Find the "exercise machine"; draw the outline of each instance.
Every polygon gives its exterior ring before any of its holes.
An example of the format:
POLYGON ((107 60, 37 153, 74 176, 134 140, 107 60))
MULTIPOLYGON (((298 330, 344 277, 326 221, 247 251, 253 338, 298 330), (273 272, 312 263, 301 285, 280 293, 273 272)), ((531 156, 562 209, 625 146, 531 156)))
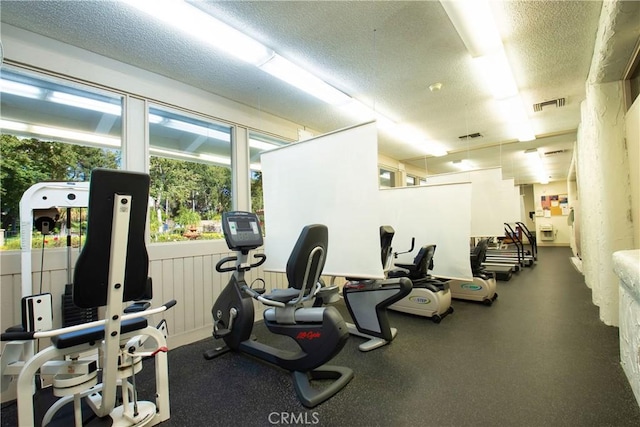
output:
POLYGON ((520 229, 527 239, 531 248, 530 251, 527 251, 527 254, 529 254, 533 257, 533 261, 537 261, 537 241, 536 236, 532 234, 526 225, 522 222, 516 222, 516 226, 520 229))
MULTIPOLYGON (((348 278, 347 283, 343 286, 342 293, 348 310, 354 323, 347 323, 348 331, 353 335, 368 339, 367 341, 359 345, 359 350, 365 352, 381 347, 391 342, 397 336, 397 329, 391 327, 388 318, 387 308, 403 298, 411 292, 412 284, 408 278, 397 278, 381 280, 371 279, 360 279, 348 278)), ((387 272, 393 249, 391 245, 395 230, 390 226, 380 226, 381 258, 383 269, 387 272)))
POLYGON ((249 262, 249 252, 263 246, 262 233, 258 217, 254 213, 234 211, 222 213, 222 227, 226 242, 230 250, 236 251, 237 255, 223 258, 216 264, 216 272, 233 272, 228 283, 215 302, 212 309, 214 338, 223 340, 226 346, 205 352, 204 358, 211 359, 230 351, 243 352, 292 372, 295 389, 299 399, 305 407, 314 407, 333 396, 346 386, 353 376, 353 371, 345 367, 324 365, 343 349, 349 335, 345 322, 335 307, 306 307, 305 302, 312 301, 320 288, 319 279, 326 260, 328 241, 328 231, 326 226, 318 224, 308 225, 303 228, 286 265, 286 274, 289 285, 288 289, 277 289, 268 294, 262 289, 255 289, 248 285, 244 276, 246 272, 263 264, 266 260, 266 254, 253 253, 254 263, 249 262), (292 338, 300 349, 296 352, 278 349, 251 339, 254 322, 254 311, 253 298, 268 306, 263 315, 264 322, 270 332, 292 338), (317 388, 310 385, 313 380, 326 380, 323 388, 317 388))
MULTIPOLYGON (((451 293, 448 280, 440 279, 430 275, 429 270, 433 269, 433 261, 436 245, 427 245, 420 248, 412 263, 395 263, 395 268, 389 272, 389 277, 408 277, 412 282, 413 286, 411 291, 406 297, 389 307, 390 309, 421 316, 428 317, 435 323, 440 323, 442 319, 455 311, 451 305, 451 293)), ((413 251, 414 241, 412 240, 411 248, 408 252, 413 251)), ((397 257, 398 253, 393 255, 397 257)))
POLYGON ((449 284, 451 292, 452 298, 464 300, 477 301, 489 306, 497 299, 498 295, 496 291, 496 280, 493 274, 486 271, 482 264, 485 258, 488 245, 488 239, 481 239, 475 247, 470 257, 471 268, 473 276, 473 281, 454 279, 449 279, 449 284))
MULTIPOLYGON (((46 234, 48 230, 53 230, 58 220, 58 208, 83 208, 88 206, 89 182, 44 182, 35 184, 28 188, 21 198, 19 206, 20 218, 21 253, 21 271, 28 274, 21 274, 22 297, 33 295, 31 270, 32 272, 32 231, 34 222, 39 230, 46 234)), ((69 265, 71 253, 67 251, 69 265)))
POLYGON ((517 226, 515 231, 509 223, 504 223, 505 231, 505 237, 500 239, 498 247, 487 250, 487 261, 484 263, 499 264, 504 264, 512 266, 514 271, 518 271, 522 268, 534 265, 536 256, 532 252, 525 249, 521 236, 524 229, 517 226))
MULTIPOLYGON (((1 340, 7 342, 1 360, 3 387, 17 376, 18 425, 35 425, 34 398, 36 375, 53 375, 52 393, 58 398, 42 417, 42 426, 58 420, 54 417, 69 403, 73 403, 73 419, 76 426, 83 426, 82 401, 100 418, 110 417, 112 426, 139 426, 154 425, 169 419, 170 413, 169 405, 166 337, 158 328, 148 326, 147 317, 170 309, 176 302, 172 300, 160 307, 128 314, 123 313, 123 302, 134 300, 145 292, 148 282, 148 258, 145 242, 145 232, 149 187, 149 175, 103 169, 97 169, 92 172, 89 190, 89 216, 86 242, 76 263, 73 280, 73 303, 82 308, 104 307, 105 319, 53 330, 43 330, 39 324, 24 324, 24 330, 2 333, 1 340), (142 369, 142 357, 153 357, 155 362, 156 402, 138 401, 134 375, 142 369), (32 356, 24 354, 24 349, 33 348, 32 341, 50 337, 51 345, 32 356), (116 407, 117 395, 122 399, 122 404, 116 407)), ((23 318, 38 318, 42 309, 47 314, 46 302, 35 295, 32 304, 25 304, 26 313, 23 318)), ((70 420, 63 419, 66 426, 70 420)))

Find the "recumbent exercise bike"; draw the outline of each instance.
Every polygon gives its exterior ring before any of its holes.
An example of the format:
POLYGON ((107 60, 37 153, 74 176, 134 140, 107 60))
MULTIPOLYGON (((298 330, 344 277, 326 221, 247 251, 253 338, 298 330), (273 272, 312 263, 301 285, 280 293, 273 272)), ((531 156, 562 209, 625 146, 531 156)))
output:
POLYGON ((237 255, 223 258, 216 264, 216 272, 234 272, 213 306, 212 313, 214 324, 213 337, 222 339, 227 346, 205 352, 204 358, 211 359, 232 350, 249 354, 292 372, 296 392, 303 405, 310 408, 316 406, 339 392, 353 378, 353 371, 345 367, 324 365, 342 349, 349 335, 345 322, 335 307, 307 307, 303 304, 315 298, 321 287, 319 280, 325 263, 328 243, 328 230, 326 226, 318 224, 304 226, 286 265, 286 275, 289 285, 288 289, 276 289, 267 295, 263 289, 253 289, 246 282, 244 276, 246 272, 263 264, 266 260, 266 254, 253 253, 254 263, 249 263, 249 252, 263 245, 262 233, 258 217, 254 213, 234 211, 222 213, 222 228, 229 249, 237 251, 237 255), (251 339, 254 322, 253 298, 270 307, 264 311, 264 322, 270 332, 291 337, 300 348, 297 352, 278 349, 251 339), (311 380, 332 380, 322 388, 311 387, 311 380), (224 266, 233 261, 234 266, 224 266))
MULTIPOLYGON (((355 324, 347 323, 350 334, 369 339, 367 341, 359 345, 359 350, 365 352, 378 348, 390 343, 397 336, 397 329, 390 326, 388 317, 387 308, 406 297, 412 291, 412 281, 405 277, 377 280, 379 279, 365 279, 347 278, 347 282, 343 287, 343 296, 348 310, 355 324)), ((380 226, 381 259, 385 277, 389 269, 392 257, 392 249, 391 245, 395 232, 392 226, 380 226)))

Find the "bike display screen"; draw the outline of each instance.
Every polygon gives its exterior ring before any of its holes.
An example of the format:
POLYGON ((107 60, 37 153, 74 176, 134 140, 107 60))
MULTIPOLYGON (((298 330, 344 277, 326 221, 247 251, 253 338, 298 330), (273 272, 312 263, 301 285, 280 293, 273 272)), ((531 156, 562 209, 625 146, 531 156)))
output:
POLYGON ((234 212, 224 212, 222 218, 222 225, 223 231, 227 245, 231 250, 249 250, 254 249, 263 245, 262 233, 259 220, 256 214, 249 212, 244 212, 236 211, 234 212))

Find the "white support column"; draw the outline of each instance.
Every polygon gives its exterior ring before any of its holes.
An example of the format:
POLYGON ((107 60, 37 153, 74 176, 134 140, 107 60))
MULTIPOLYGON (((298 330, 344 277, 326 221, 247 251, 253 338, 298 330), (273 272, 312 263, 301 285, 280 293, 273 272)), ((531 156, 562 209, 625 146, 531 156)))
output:
POLYGON ((578 169, 582 230, 581 235, 583 254, 583 268, 586 284, 593 289, 593 302, 600 307, 600 318, 607 325, 619 326, 619 307, 618 282, 613 270, 611 255, 615 251, 633 248, 633 240, 630 205, 629 166, 625 145, 624 110, 622 99, 622 83, 618 81, 609 83, 587 84, 587 98, 578 139, 578 169))
POLYGON ((234 210, 240 210, 251 211, 251 203, 249 153, 249 134, 246 128, 235 126, 233 131, 232 146, 232 173, 233 201, 232 205, 234 210))
POLYGON ((142 99, 126 95, 123 100, 123 116, 122 157, 123 163, 122 168, 126 170, 147 173, 149 172, 148 150, 149 146, 147 105, 147 101, 142 99))
POLYGON ((600 307, 600 318, 607 325, 619 326, 619 295, 616 277, 613 272, 612 255, 615 251, 633 248, 633 232, 629 178, 630 167, 625 140, 625 113, 623 93, 622 72, 635 43, 624 30, 626 23, 637 22, 637 3, 618 0, 603 2, 590 70, 586 83, 586 99, 581 106, 581 120, 577 141, 577 180, 579 197, 580 245, 582 252, 582 265, 586 283, 592 290, 593 303, 600 307))

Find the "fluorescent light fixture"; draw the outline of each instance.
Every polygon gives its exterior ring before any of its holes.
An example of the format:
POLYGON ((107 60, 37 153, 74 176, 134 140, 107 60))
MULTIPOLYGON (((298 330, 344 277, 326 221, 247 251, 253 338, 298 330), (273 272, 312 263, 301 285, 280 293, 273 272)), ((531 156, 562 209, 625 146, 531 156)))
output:
POLYGON ((132 6, 202 41, 239 59, 252 64, 258 65, 264 62, 273 55, 273 51, 262 44, 232 27, 205 13, 199 9, 181 0, 124 0, 123 2, 132 6))
POLYGON ((533 131, 530 126, 530 125, 528 121, 519 124, 519 127, 516 134, 517 139, 521 142, 526 142, 531 141, 536 139, 535 133, 533 131))
POLYGON ((446 156, 448 153, 446 148, 440 143, 436 141, 432 141, 419 130, 412 126, 404 123, 395 125, 393 133, 399 141, 412 145, 423 151, 426 154, 436 157, 446 156))
MULTIPOLYGON (((504 51, 504 47, 488 0, 442 0, 440 2, 471 56, 477 59, 488 86, 495 99, 499 100, 508 99, 514 97, 520 98, 516 82, 504 51)), ((509 109, 503 109, 503 114, 508 114, 512 129, 519 141, 529 141, 536 138, 522 105, 520 105, 515 112, 507 112, 509 109), (519 117, 512 119, 514 113, 519 117)))
POLYGON ((518 89, 510 66, 503 49, 500 49, 493 53, 475 58, 475 62, 477 63, 491 93, 495 99, 500 100, 518 95, 518 89))
POLYGON ((332 105, 343 105, 351 101, 351 97, 336 89, 300 67, 279 55, 275 53, 271 59, 259 66, 264 71, 332 105))
POLYGON ((384 131, 389 131, 395 128, 396 127, 396 123, 392 120, 378 112, 374 112, 374 118, 376 121, 378 128, 384 131))
POLYGON ((122 109, 121 105, 112 104, 81 96, 73 95, 65 92, 53 91, 47 98, 49 101, 84 109, 115 115, 121 115, 122 109))
POLYGON ((395 133, 399 139, 407 143, 423 147, 424 149, 424 143, 428 138, 417 129, 414 127, 405 123, 403 124, 399 124, 396 126, 395 133))
POLYGON ((497 101, 502 117, 504 117, 509 124, 512 132, 515 137, 522 142, 534 140, 536 139, 535 134, 532 128, 521 97, 519 95, 497 101))
POLYGON ((445 147, 441 144, 433 141, 428 141, 427 144, 427 152, 433 156, 436 157, 440 157, 445 156, 449 153, 448 152, 445 147))
POLYGON ((38 98, 41 96, 42 92, 40 88, 26 84, 8 80, 0 79, 0 92, 28 98, 38 98))
POLYGON ((477 57, 489 54, 501 48, 502 46, 502 41, 499 33, 488 1, 484 0, 441 0, 441 4, 472 57, 477 57))
MULTIPOLYGON (((192 36, 258 67, 264 71, 334 106, 347 106, 346 111, 353 114, 363 116, 363 120, 375 119, 381 129, 395 134, 396 124, 387 117, 373 110, 293 63, 257 41, 182 0, 123 0, 123 2, 136 8, 192 36)), ((194 132, 209 137, 209 133, 194 132)), ((425 139, 415 135, 410 139, 425 139)), ((443 150, 435 150, 440 155, 444 155, 443 150)), ((158 123, 149 116, 149 122, 158 123)))
POLYGON ((459 159, 461 160, 456 160, 452 161, 452 165, 456 168, 462 171, 468 171, 474 169, 473 164, 467 159, 459 159))
POLYGON ((121 147, 121 139, 94 133, 89 133, 68 129, 29 124, 4 120, 0 120, 0 128, 4 130, 9 130, 20 133, 34 134, 41 137, 66 140, 86 143, 103 146, 117 147, 121 147))
POLYGON ((528 168, 532 174, 536 176, 538 180, 541 184, 549 184, 549 179, 547 170, 542 161, 542 157, 536 148, 532 148, 524 151, 524 153, 528 161, 528 168))
POLYGON ((395 126, 394 133, 400 141, 414 146, 424 151, 424 153, 432 156, 439 157, 447 155, 448 153, 445 147, 439 142, 431 140, 416 128, 407 124, 400 124, 395 126))
POLYGON ((253 65, 257 66, 266 72, 326 102, 332 105, 339 105, 347 103, 351 100, 349 96, 329 85, 320 79, 277 54, 272 50, 255 40, 232 27, 182 0, 124 0, 124 2, 192 36, 253 65))
POLYGON ((392 120, 381 113, 369 107, 362 102, 356 99, 352 99, 351 101, 341 106, 341 108, 344 112, 361 121, 372 120, 376 120, 378 128, 381 130, 386 131, 392 134, 396 129, 397 124, 392 120))

